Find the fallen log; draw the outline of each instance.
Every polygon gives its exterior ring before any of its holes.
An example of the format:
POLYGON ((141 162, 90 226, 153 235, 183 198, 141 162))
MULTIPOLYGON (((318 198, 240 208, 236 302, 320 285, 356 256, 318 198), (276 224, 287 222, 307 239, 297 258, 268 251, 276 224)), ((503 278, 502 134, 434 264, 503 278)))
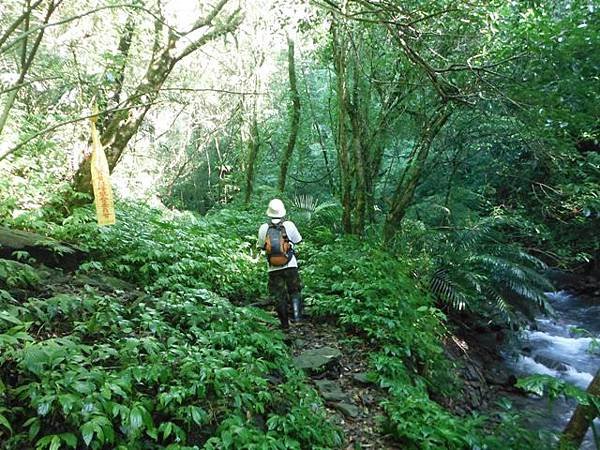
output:
POLYGON ((15 252, 26 252, 38 262, 51 267, 59 267, 69 271, 75 270, 88 256, 87 252, 73 245, 58 241, 49 237, 27 231, 11 229, 6 227, 0 227, 0 258, 9 259, 16 259, 15 252))

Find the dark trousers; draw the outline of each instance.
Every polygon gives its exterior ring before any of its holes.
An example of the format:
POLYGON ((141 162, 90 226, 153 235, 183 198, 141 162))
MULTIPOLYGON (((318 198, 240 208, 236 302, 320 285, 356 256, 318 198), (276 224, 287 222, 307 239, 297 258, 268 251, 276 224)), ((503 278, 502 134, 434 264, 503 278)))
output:
POLYGON ((275 303, 278 316, 281 322, 282 327, 286 328, 289 326, 288 319, 288 299, 300 294, 301 287, 298 268, 293 267, 269 272, 268 277, 268 290, 271 297, 275 303))

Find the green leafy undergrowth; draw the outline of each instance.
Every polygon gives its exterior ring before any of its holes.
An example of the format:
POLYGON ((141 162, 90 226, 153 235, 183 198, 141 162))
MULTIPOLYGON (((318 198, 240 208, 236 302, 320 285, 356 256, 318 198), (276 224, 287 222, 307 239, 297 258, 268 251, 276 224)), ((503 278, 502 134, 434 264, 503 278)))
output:
MULTIPOLYGON (((257 309, 236 307, 218 294, 241 303, 263 295, 264 264, 254 247, 256 229, 263 217, 241 209, 223 209, 200 219, 194 215, 121 204, 115 227, 97 229, 90 208, 79 209, 61 224, 48 227, 55 238, 75 241, 89 249, 94 258, 81 266, 80 272, 112 274, 143 287, 138 297, 106 297, 90 289, 85 295, 60 295, 44 299, 30 299, 26 305, 13 307, 6 330, 8 378, 22 380, 6 384, 5 394, 12 404, 1 412, 11 444, 16 447, 22 442, 37 442, 39 446, 71 445, 73 434, 80 444, 152 448, 173 445, 202 445, 209 448, 331 448, 340 445, 340 435, 326 422, 319 399, 292 367, 281 335, 268 329, 275 321, 257 309), (63 405, 67 395, 74 395, 78 401, 71 407, 63 405)), ((451 364, 444 355, 442 341, 446 332, 444 315, 417 282, 418 262, 398 259, 381 249, 347 237, 342 240, 323 224, 311 228, 309 243, 299 247, 307 306, 313 315, 333 316, 347 331, 364 339, 372 347, 371 366, 381 387, 390 393, 382 405, 386 413, 384 429, 406 448, 497 448, 485 434, 484 417, 458 418, 429 398, 431 392, 445 397, 458 392, 451 364)))
POLYGON ((28 264, 27 264, 12 260, 0 259, 0 283, 10 288, 27 288, 40 282, 40 274, 28 264))
MULTIPOLYGON (((258 228, 257 217, 243 211, 224 211, 213 214, 207 218, 201 218, 190 213, 150 208, 142 205, 120 202, 117 209, 117 222, 114 226, 98 228, 95 222, 95 216, 91 207, 77 209, 60 224, 46 223, 43 228, 55 238, 74 242, 92 253, 93 260, 81 266, 83 270, 111 273, 125 280, 142 285, 149 292, 159 292, 176 287, 202 287, 241 303, 264 296, 264 262, 255 248, 256 236, 250 231, 258 228)), ((15 225, 30 228, 31 223, 24 217, 15 225)))
POLYGON ((46 299, 31 298, 22 304, 7 297, 2 300, 0 322, 0 438, 3 448, 160 448, 278 448, 337 447, 341 438, 325 419, 320 398, 305 384, 303 376, 293 368, 280 332, 271 330, 274 320, 261 310, 234 306, 227 300, 204 289, 169 290, 158 296, 140 293, 136 299, 125 300, 115 295, 102 295, 89 287, 74 295, 62 294, 46 299))
MULTIPOLYGON (((109 294, 98 291, 90 281, 84 288, 51 293, 32 287, 41 280, 27 274, 36 272, 30 265, 23 265, 17 277, 3 279, 6 289, 0 293, 0 448, 30 448, 234 448, 338 448, 341 444, 341 434, 328 422, 319 396, 307 385, 304 375, 295 369, 275 320, 268 314, 256 308, 234 306, 229 299, 244 301, 262 295, 264 263, 253 249, 255 236, 241 234, 235 224, 256 225, 241 211, 216 213, 204 220, 189 214, 157 210, 137 205, 120 204, 117 225, 98 229, 91 208, 78 209, 61 224, 46 223, 45 229, 56 238, 75 242, 89 251, 92 258, 80 267, 78 279, 101 280, 109 273, 142 288, 138 290, 114 289, 109 294), (10 295, 12 285, 31 288, 29 299, 17 301, 10 295)), ((23 216, 21 226, 36 229, 23 216)))
MULTIPOLYGON (((394 257, 371 244, 345 237, 324 245, 308 245, 305 251, 304 275, 306 299, 313 314, 335 318, 346 330, 363 338, 373 349, 370 363, 381 387, 387 390, 389 396, 382 403, 386 416, 383 429, 408 449, 505 448, 506 438, 517 429, 516 422, 502 421, 490 435, 487 417, 478 416, 457 417, 430 398, 430 393, 445 396, 456 395, 458 386, 452 364, 444 355, 442 341, 446 331, 444 314, 434 306, 433 300, 411 275, 413 264, 394 257)), ((523 433, 514 441, 514 448, 536 448, 528 446, 531 436, 523 433)))
POLYGON ((553 402, 560 397, 576 399, 579 404, 586 405, 592 404, 600 411, 600 396, 595 396, 590 394, 576 386, 562 380, 546 375, 532 375, 518 380, 515 386, 523 390, 540 396, 547 395, 549 401, 553 402))

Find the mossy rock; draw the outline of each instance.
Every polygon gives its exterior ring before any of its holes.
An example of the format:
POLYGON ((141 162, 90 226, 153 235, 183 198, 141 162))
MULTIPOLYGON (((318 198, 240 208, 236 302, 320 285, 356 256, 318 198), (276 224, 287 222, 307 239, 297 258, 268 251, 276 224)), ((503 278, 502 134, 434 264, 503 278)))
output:
POLYGON ((342 355, 341 351, 335 348, 329 347, 322 347, 322 348, 307 350, 294 358, 294 363, 297 368, 304 370, 315 372, 320 372, 325 370, 340 359, 342 355))

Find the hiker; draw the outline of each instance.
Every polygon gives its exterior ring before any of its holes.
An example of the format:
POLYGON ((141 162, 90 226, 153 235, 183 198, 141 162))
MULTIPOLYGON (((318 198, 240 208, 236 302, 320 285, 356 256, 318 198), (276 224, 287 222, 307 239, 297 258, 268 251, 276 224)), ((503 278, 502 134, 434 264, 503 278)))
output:
POLYGON ((270 295, 276 303, 276 310, 283 329, 289 328, 288 315, 288 293, 291 300, 293 309, 292 322, 300 322, 302 316, 303 308, 300 292, 300 281, 297 260, 294 253, 294 246, 303 240, 295 224, 284 219, 286 212, 283 202, 278 199, 272 199, 269 204, 266 214, 270 219, 268 223, 264 223, 259 229, 258 236, 258 247, 266 251, 268 263, 268 290, 270 295))

